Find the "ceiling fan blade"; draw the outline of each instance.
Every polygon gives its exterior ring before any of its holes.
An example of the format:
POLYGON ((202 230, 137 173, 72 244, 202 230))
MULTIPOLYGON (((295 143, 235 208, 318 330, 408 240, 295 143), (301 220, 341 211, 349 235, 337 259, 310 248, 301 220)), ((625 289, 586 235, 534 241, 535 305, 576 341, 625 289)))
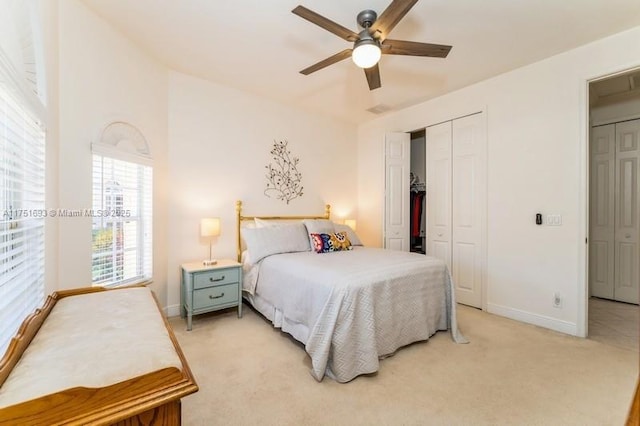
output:
POLYGON ((381 87, 380 73, 378 63, 372 67, 364 69, 365 74, 367 79, 370 90, 374 90, 381 87))
POLYGON ((321 61, 311 66, 300 71, 301 74, 307 75, 324 68, 328 66, 338 62, 351 56, 352 49, 346 49, 321 61))
POLYGON ((419 0, 393 0, 391 4, 386 8, 370 28, 370 34, 379 33, 375 37, 382 41, 386 39, 391 31, 416 3, 419 0))
POLYGON ((408 41, 398 40, 386 39, 381 46, 381 51, 383 54, 402 55, 417 56, 436 57, 445 58, 453 46, 408 41))
POLYGON ((308 9, 303 6, 299 5, 292 10, 293 13, 309 21, 334 34, 350 42, 355 42, 358 38, 358 34, 338 24, 331 20, 308 9))

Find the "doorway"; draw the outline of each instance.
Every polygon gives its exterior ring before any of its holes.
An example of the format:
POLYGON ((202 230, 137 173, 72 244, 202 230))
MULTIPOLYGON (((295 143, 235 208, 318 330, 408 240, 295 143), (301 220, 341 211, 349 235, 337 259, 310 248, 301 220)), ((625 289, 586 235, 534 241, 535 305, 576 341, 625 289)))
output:
POLYGON ((638 306, 640 299, 640 70, 635 70, 589 83, 589 127, 588 161, 589 167, 588 186, 589 190, 588 303, 588 336, 595 340, 638 351, 640 310, 638 306))

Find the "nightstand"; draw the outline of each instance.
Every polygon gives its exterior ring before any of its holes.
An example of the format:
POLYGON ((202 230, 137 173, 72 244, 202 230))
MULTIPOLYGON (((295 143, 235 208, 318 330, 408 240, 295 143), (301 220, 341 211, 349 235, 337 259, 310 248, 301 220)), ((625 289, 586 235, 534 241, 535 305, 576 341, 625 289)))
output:
POLYGON ((221 259, 214 265, 205 265, 201 262, 186 263, 181 265, 181 305, 180 309, 182 318, 187 317, 187 330, 192 330, 192 316, 199 314, 236 306, 238 307, 238 318, 242 317, 242 269, 241 264, 233 260, 221 259))

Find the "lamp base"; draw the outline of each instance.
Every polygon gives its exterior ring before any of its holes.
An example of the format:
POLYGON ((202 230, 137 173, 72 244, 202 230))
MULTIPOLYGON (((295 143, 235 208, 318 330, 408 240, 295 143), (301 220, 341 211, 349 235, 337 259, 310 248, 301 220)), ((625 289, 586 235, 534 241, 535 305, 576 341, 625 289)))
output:
POLYGON ((208 260, 203 260, 202 264, 205 266, 210 266, 218 264, 216 259, 210 259, 208 260))

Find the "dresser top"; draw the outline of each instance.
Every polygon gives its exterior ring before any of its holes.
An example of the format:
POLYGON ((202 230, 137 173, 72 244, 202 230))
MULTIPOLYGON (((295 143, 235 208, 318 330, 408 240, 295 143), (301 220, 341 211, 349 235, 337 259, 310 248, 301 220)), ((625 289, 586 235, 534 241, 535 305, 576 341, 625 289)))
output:
POLYGON ((207 265, 203 264, 203 261, 187 263, 182 264, 181 266, 184 271, 188 273, 208 271, 224 268, 231 267, 237 267, 242 265, 238 262, 233 260, 227 259, 218 259, 216 264, 212 265, 207 265))

